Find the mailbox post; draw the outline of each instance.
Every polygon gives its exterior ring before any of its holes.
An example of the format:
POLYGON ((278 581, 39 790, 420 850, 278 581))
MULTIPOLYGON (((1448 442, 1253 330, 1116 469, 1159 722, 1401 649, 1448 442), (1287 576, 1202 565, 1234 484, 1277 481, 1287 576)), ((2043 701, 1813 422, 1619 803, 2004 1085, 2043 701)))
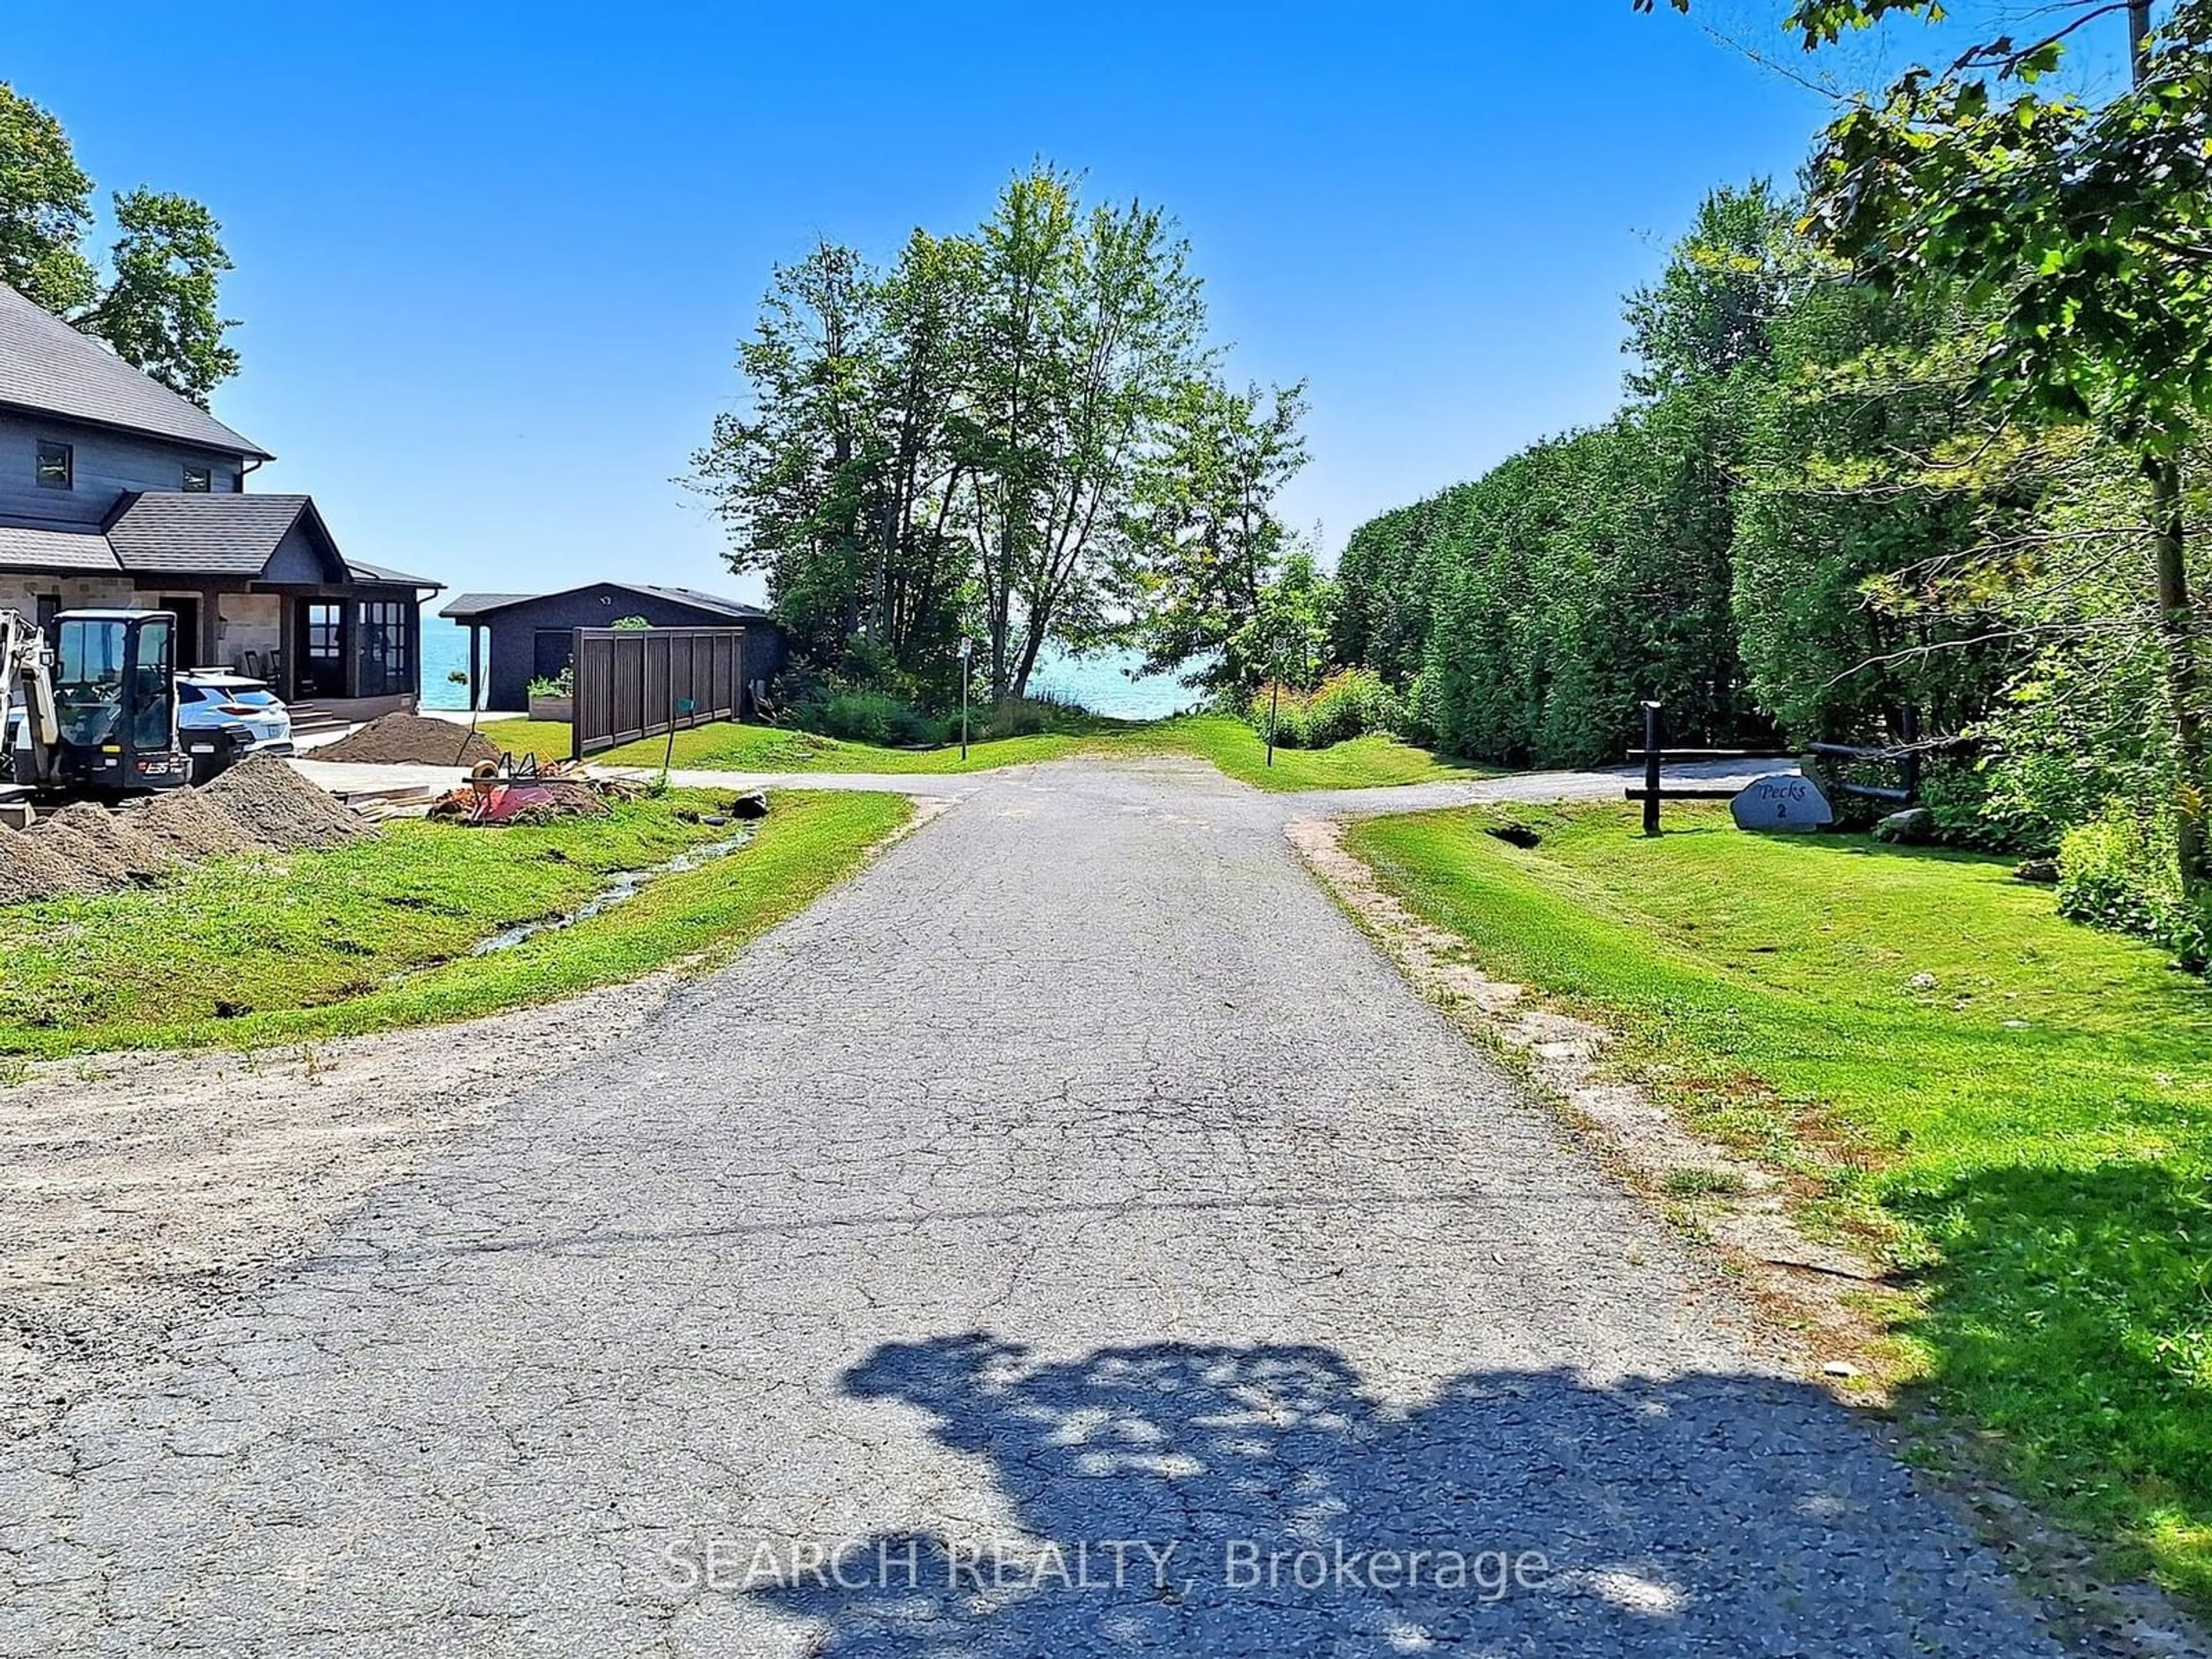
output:
POLYGON ((1644 792, 1643 802, 1643 833, 1649 837, 1660 835, 1662 770, 1662 703, 1656 701, 1646 700, 1641 702, 1644 726, 1644 792))

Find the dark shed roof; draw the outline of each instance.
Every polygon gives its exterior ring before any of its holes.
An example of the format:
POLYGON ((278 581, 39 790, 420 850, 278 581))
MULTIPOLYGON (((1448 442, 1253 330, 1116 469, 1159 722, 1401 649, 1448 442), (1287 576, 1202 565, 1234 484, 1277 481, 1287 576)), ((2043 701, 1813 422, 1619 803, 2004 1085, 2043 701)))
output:
POLYGON ((620 582, 592 582, 550 593, 464 592, 442 607, 439 614, 452 620, 473 621, 514 605, 607 586, 678 604, 737 621, 767 620, 771 613, 760 607, 731 600, 690 588, 620 582))
POLYGON ((486 592, 465 592, 458 595, 441 610, 440 616, 458 620, 471 618, 540 596, 526 593, 486 592))
POLYGON ((213 416, 4 285, 0 283, 0 404, 157 436, 223 453, 269 459, 267 452, 219 422, 213 416))
POLYGON ((770 614, 761 607, 731 600, 687 587, 634 584, 615 584, 633 591, 693 605, 704 610, 719 611, 735 619, 766 618, 770 614))

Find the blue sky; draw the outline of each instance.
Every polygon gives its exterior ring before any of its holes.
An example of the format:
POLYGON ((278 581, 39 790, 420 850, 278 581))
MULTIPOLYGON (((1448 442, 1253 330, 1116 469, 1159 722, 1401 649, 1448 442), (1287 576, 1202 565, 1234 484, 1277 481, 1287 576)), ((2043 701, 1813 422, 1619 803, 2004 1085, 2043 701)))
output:
MULTIPOLYGON (((1361 519, 1477 472, 1535 436, 1604 416, 1619 399, 1619 295, 1650 275, 1706 188, 1798 164, 1824 102, 1672 15, 1633 16, 1627 0, 1486 0, 1459 5, 867 6, 516 4, 234 5, 197 24, 171 6, 12 8, 3 74, 61 117, 102 191, 143 182, 202 197, 220 216, 238 267, 225 295, 246 368, 216 399, 218 414, 280 456, 255 487, 313 491, 349 552, 471 587, 540 588, 610 574, 748 593, 721 562, 720 530, 672 479, 739 386, 730 363, 771 268, 825 235, 888 254, 915 223, 945 230, 974 223, 1007 173, 1035 155, 1088 171, 1096 191, 1161 202, 1182 220, 1237 377, 1310 381, 1312 462, 1286 502, 1294 523, 1323 525, 1331 550, 1361 519)), ((1796 62, 1763 0, 1711 0, 1699 15, 1796 62)))

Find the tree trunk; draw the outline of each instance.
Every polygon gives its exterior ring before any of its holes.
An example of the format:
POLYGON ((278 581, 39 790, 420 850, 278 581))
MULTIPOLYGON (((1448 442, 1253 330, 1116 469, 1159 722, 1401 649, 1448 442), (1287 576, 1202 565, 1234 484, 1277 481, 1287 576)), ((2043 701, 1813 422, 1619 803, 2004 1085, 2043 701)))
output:
MULTIPOLYGON (((2197 627, 2186 566, 2182 479, 2179 459, 2148 454, 2143 463, 2151 493, 2149 513, 2153 537, 2159 629, 2166 651, 2166 676, 2182 787, 2177 807, 2178 861, 2185 890, 2200 893, 2212 877, 2208 868, 2205 821, 2208 788, 2203 711, 2197 652, 2197 627)), ((2149 77, 2150 0, 2127 0, 2131 87, 2139 91, 2149 77)))
POLYGON ((2160 629, 2166 649, 2166 675, 2183 791, 2178 807, 2177 834, 2180 869, 2185 885, 2194 892, 2212 878, 2207 861, 2205 814, 2208 780, 2202 690, 2197 654, 2196 623, 2186 565, 2180 467, 2177 460, 2153 456, 2144 463, 2151 489, 2150 507, 2160 629))

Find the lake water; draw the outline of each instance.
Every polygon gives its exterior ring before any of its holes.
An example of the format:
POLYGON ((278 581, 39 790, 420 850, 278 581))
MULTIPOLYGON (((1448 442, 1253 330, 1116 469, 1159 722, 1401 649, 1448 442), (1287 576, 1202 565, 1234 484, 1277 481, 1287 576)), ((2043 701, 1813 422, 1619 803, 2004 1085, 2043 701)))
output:
MULTIPOLYGON (((1134 676, 1133 672, 1142 659, 1135 652, 1108 652, 1085 659, 1054 655, 1042 661, 1032 677, 1032 691, 1075 702, 1097 714, 1124 719, 1152 719, 1176 713, 1199 702, 1199 694, 1172 676, 1134 676)), ((466 669, 468 661, 467 630, 447 619, 426 614, 422 620, 422 704, 433 709, 463 709, 468 705, 464 686, 449 683, 448 674, 466 669)))

